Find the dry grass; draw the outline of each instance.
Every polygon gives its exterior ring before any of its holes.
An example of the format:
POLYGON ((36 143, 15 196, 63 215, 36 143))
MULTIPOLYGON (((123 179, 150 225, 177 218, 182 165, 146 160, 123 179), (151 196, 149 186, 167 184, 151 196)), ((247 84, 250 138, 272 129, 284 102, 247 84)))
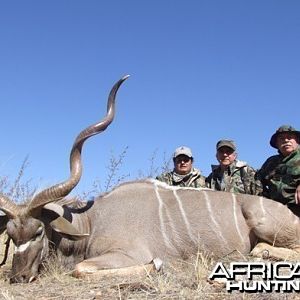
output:
MULTIPOLYGON (((0 293, 0 299, 30 299, 34 298, 45 299, 191 299, 200 298, 211 299, 216 298, 216 289, 206 282, 207 266, 210 266, 211 262, 205 258, 204 263, 195 259, 188 261, 175 261, 167 265, 162 272, 149 274, 141 277, 121 278, 109 278, 100 280, 93 278, 83 280, 74 278, 53 259, 47 262, 45 269, 40 276, 38 280, 30 284, 18 284, 10 285, 8 281, 10 261, 1 271, 0 280, 1 284, 0 293)), ((218 292, 218 299, 223 299, 222 293, 218 292)))
MULTIPOLYGON (((38 280, 29 284, 16 284, 10 285, 8 280, 11 263, 11 252, 7 264, 0 271, 0 299, 14 300, 25 299, 115 299, 211 299, 215 300, 224 299, 280 299, 299 299, 298 294, 242 294, 237 292, 232 294, 227 293, 223 284, 208 282, 207 278, 216 262, 212 260, 200 253, 196 256, 186 261, 178 260, 174 260, 164 266, 162 272, 156 272, 143 276, 138 276, 127 278, 115 278, 98 279, 94 278, 84 279, 77 279, 71 276, 70 272, 60 266, 55 258, 48 261, 38 280)), ((3 235, 2 235, 0 260, 2 259, 4 250, 3 243, 3 235)))

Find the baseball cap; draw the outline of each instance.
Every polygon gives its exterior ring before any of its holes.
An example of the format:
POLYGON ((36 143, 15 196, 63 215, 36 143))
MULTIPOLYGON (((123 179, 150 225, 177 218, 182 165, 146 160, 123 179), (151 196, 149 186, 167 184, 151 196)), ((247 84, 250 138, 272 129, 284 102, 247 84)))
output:
POLYGON ((192 158, 193 157, 191 149, 185 146, 183 146, 176 148, 176 149, 173 155, 173 158, 175 158, 180 155, 185 155, 189 157, 190 158, 192 158))
POLYGON ((235 141, 229 140, 223 139, 225 140, 222 140, 218 141, 216 145, 216 149, 219 150, 220 148, 225 146, 230 148, 235 151, 236 150, 236 146, 234 142, 235 141))

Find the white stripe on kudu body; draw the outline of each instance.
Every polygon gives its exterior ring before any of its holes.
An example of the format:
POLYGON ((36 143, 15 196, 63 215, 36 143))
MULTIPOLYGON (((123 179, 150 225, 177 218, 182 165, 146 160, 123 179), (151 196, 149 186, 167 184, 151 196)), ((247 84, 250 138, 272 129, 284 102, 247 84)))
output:
POLYGON ((234 221, 236 229, 242 244, 246 243, 245 242, 244 238, 240 230, 240 228, 237 216, 237 204, 236 195, 234 194, 232 194, 233 202, 233 209, 234 221))
POLYGON ((259 200, 261 211, 262 212, 264 217, 266 216, 266 213, 263 202, 264 200, 263 196, 262 198, 261 196, 259 200))
POLYGON ((161 232, 163 236, 164 242, 166 245, 168 247, 173 249, 173 247, 167 234, 166 231, 164 219, 163 212, 163 202, 160 196, 158 189, 158 186, 155 181, 154 183, 154 187, 156 196, 158 200, 159 206, 159 214, 160 226, 161 232))
POLYGON ((208 196, 207 192, 203 191, 205 199, 206 206, 208 211, 208 214, 207 214, 210 218, 215 226, 216 229, 215 232, 224 243, 225 244, 228 246, 228 242, 224 237, 222 233, 220 225, 218 223, 214 217, 214 212, 212 210, 210 202, 211 201, 208 196))
POLYGON ((182 204, 181 200, 177 193, 175 189, 174 188, 173 193, 178 204, 178 206, 180 210, 185 225, 189 236, 191 240, 193 240, 193 236, 191 231, 190 224, 187 217, 183 207, 182 204))

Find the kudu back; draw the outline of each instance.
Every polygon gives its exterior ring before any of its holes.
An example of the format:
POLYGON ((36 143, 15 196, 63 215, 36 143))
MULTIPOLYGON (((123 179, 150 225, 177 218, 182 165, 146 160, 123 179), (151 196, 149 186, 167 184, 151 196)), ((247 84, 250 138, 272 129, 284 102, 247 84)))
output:
MULTIPOLYGON (((5 214, 0 217, 0 228, 2 232, 6 228, 8 236, 12 239, 15 248, 12 265, 11 282, 30 282, 37 277, 42 262, 48 254, 50 245, 73 269, 75 275, 79 276, 107 269, 122 268, 148 264, 158 258, 163 261, 173 257, 186 258, 198 251, 204 251, 220 258, 234 253, 248 254, 260 240, 273 246, 282 247, 294 253, 300 244, 300 228, 299 219, 286 207, 276 202, 256 196, 213 191, 208 189, 196 189, 171 187, 158 181, 149 179, 121 184, 110 192, 103 195, 92 201, 66 205, 64 199, 79 182, 82 170, 81 157, 82 146, 88 138, 105 130, 114 118, 116 92, 128 76, 124 76, 113 86, 108 99, 107 114, 103 120, 83 130, 76 138, 70 154, 70 177, 65 181, 37 193, 26 206, 19 205, 4 195, 0 195, 0 208, 5 214)), ((256 249, 256 254, 260 253, 266 246, 256 249)))

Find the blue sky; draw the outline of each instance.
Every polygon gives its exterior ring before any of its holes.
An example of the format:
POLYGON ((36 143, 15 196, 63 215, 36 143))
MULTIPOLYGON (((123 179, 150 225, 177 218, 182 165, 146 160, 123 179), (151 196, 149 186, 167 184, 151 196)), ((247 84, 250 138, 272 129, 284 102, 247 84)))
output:
POLYGON ((113 84, 126 73, 132 75, 119 90, 117 101, 117 114, 114 122, 104 133, 88 140, 83 150, 84 174, 73 195, 89 190, 96 179, 103 183, 107 177, 109 161, 113 153, 116 157, 128 147, 119 175, 130 174, 127 180, 136 178, 141 171, 145 174, 149 173, 151 156, 155 156, 154 164, 158 167, 163 164, 164 157, 169 158, 177 146, 186 145, 192 148, 196 165, 206 176, 210 171, 210 165, 215 162, 215 143, 222 138, 234 139, 238 147, 239 158, 246 161, 255 168, 259 168, 266 158, 276 152, 269 145, 270 136, 281 124, 291 124, 299 129, 300 67, 300 1, 251 1, 153 0, 149 1, 121 0, 98 1, 94 0, 10 1, 0 0, 0 86, 1 114, 0 123, 2 130, 0 157, 0 173, 15 178, 24 159, 28 155, 30 160, 25 175, 41 188, 65 180, 69 174, 69 153, 75 137, 83 128, 99 120, 105 115, 107 96, 113 84))

